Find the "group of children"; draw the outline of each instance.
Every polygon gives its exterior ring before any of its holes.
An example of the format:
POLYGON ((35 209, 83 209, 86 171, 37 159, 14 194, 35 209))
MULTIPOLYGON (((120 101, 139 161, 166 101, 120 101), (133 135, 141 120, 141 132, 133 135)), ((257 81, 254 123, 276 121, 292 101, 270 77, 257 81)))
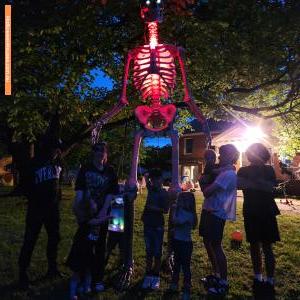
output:
MULTIPOLYGON (((234 166, 239 156, 238 152, 234 145, 229 144, 219 147, 219 163, 216 165, 216 153, 212 150, 206 151, 205 156, 206 164, 204 172, 199 181, 204 198, 199 227, 199 235, 203 237, 203 242, 214 273, 201 279, 210 294, 217 295, 225 295, 229 287, 227 279, 227 259, 222 247, 223 232, 226 220, 236 220, 236 205, 237 187, 244 191, 244 203, 243 210, 246 236, 249 243, 254 273, 254 289, 274 289, 274 271, 275 261, 271 244, 279 240, 279 234, 276 220, 276 216, 279 212, 272 194, 272 190, 276 183, 274 172, 271 166, 266 165, 270 157, 268 150, 261 144, 253 144, 246 152, 250 165, 239 169, 237 174, 234 166), (265 256, 265 260, 267 276, 267 282, 262 279, 262 266, 261 247, 265 256)), ((146 265, 145 276, 142 283, 142 289, 160 289, 160 274, 164 231, 164 214, 168 213, 170 206, 169 193, 163 189, 161 170, 152 170, 146 177, 148 195, 142 217, 142 221, 144 225, 144 237, 146 252, 146 265)), ((183 299, 189 299, 191 286, 191 263, 193 248, 191 232, 197 225, 196 201, 193 192, 180 192, 172 205, 170 215, 172 227, 172 237, 171 246, 173 253, 174 263, 170 285, 170 291, 177 292, 180 272, 182 270, 184 278, 183 289, 183 299)), ((81 281, 88 292, 90 284, 89 273, 87 271, 81 281)), ((93 221, 89 221, 89 225, 96 225, 107 220, 104 214, 93 221)), ((70 283, 79 284, 80 279, 76 273, 70 283)), ((76 299, 75 288, 71 286, 71 299, 76 299)))

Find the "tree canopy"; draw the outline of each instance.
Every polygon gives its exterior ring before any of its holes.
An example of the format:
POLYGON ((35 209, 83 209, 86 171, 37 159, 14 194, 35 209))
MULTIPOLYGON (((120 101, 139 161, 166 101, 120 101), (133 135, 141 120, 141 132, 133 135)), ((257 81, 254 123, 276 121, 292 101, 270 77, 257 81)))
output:
MULTIPOLYGON (((40 0, 31 5, 29 0, 13 1, 13 96, 2 99, 0 105, 1 128, 6 128, 7 140, 35 142, 45 132, 53 115, 59 114, 63 137, 70 147, 88 137, 93 123, 101 114, 118 101, 123 70, 124 58, 128 50, 144 42, 144 26, 139 17, 139 0, 101 1, 80 1, 70 0, 44 1, 40 0), (92 70, 99 68, 114 80, 115 84, 112 90, 92 86, 94 79, 92 70)), ((189 80, 194 99, 207 116, 219 119, 238 117, 278 118, 292 116, 295 120, 299 115, 299 48, 300 6, 299 1, 213 0, 209 1, 180 1, 184 4, 174 6, 174 1, 167 2, 165 9, 165 19, 159 29, 161 42, 184 46, 189 80)), ((121 124, 133 119, 132 110, 140 102, 138 93, 134 90, 130 79, 128 87, 128 98, 130 105, 112 121, 121 124)), ((180 106, 182 102, 182 84, 179 75, 173 99, 180 106)), ((0 66, 3 70, 3 59, 0 66)))

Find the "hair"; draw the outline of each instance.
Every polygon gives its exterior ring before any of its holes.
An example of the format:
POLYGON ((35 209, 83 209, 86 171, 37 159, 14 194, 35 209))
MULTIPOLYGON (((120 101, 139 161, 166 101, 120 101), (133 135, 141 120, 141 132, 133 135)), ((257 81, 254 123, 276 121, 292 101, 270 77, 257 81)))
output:
MULTIPOLYGON (((108 146, 106 142, 102 141, 100 142, 95 143, 97 144, 92 145, 92 152, 96 151, 97 149, 101 147, 102 149, 103 147, 105 151, 108 152, 108 146)), ((104 164, 108 163, 107 162, 107 157, 104 161, 104 164)))
POLYGON ((198 221, 196 210, 196 202, 194 194, 191 192, 180 192, 177 199, 177 209, 180 207, 185 210, 192 213, 194 218, 193 223, 194 230, 197 225, 198 221))
POLYGON ((228 157, 228 158, 232 164, 235 164, 237 161, 239 157, 239 153, 240 154, 236 147, 232 144, 225 144, 220 147, 219 150, 220 155, 228 157))
POLYGON ((246 156, 249 162, 252 163, 259 163, 266 164, 266 163, 270 158, 271 156, 268 150, 263 144, 259 143, 255 143, 251 145, 250 145, 246 151, 246 156))
POLYGON ((212 149, 207 149, 206 151, 205 149, 204 155, 204 159, 205 161, 213 159, 216 160, 217 156, 215 151, 212 149))

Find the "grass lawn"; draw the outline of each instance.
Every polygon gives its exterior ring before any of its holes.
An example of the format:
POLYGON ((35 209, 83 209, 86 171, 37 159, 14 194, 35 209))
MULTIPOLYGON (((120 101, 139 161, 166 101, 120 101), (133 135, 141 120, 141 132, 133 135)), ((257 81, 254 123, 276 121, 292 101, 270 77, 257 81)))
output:
MULTIPOLYGON (((40 278, 45 274, 47 267, 45 252, 46 244, 46 235, 43 229, 35 249, 29 273, 30 278, 34 283, 32 291, 28 293, 21 292, 16 289, 16 283, 18 271, 17 266, 17 260, 23 237, 26 206, 26 199, 19 197, 0 197, 0 251, 1 255, 0 266, 0 299, 68 299, 68 278, 52 281, 44 281, 40 278)), ((275 251, 277 262, 276 277, 277 281, 276 291, 277 299, 300 299, 300 214, 284 214, 278 217, 282 241, 276 244, 275 251)), ((169 279, 168 274, 162 274, 161 290, 142 296, 138 288, 142 279, 144 270, 144 259, 145 255, 142 228, 140 218, 145 200, 145 195, 137 197, 136 204, 134 247, 135 271, 131 289, 126 293, 117 295, 111 287, 111 280, 117 261, 117 252, 112 256, 106 272, 107 276, 106 280, 108 288, 105 293, 94 297, 93 299, 157 299, 166 298, 164 294, 168 285, 169 279)), ((237 222, 228 222, 225 228, 224 246, 228 259, 228 268, 230 284, 230 291, 226 299, 251 299, 252 273, 248 245, 244 242, 240 250, 230 250, 230 233, 236 229, 243 229, 243 223, 241 209, 241 205, 239 201, 237 222)), ((70 188, 64 188, 61 215, 61 240, 59 250, 59 264, 62 271, 69 274, 68 270, 63 265, 71 245, 73 236, 76 229, 76 224, 71 211, 73 192, 70 188)), ((192 299, 205 299, 205 290, 198 280, 211 272, 202 243, 195 230, 193 235, 194 247, 192 262, 192 274, 193 278, 192 299)), ((198 212, 200 210, 202 199, 197 195, 198 212)), ((0 188, 0 195, 6 193, 8 189, 0 188)), ((175 295, 172 299, 179 299, 175 295)))

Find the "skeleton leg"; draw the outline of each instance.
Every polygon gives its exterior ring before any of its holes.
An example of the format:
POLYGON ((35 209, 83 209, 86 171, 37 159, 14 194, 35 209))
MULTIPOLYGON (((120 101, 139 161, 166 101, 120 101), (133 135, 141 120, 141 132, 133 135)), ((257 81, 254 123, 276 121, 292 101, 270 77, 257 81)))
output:
POLYGON ((134 146, 133 151, 131 168, 130 175, 128 182, 129 187, 132 188, 136 188, 137 186, 137 170, 138 166, 139 150, 141 141, 144 134, 144 130, 139 130, 135 135, 134 142, 134 146))
POLYGON ((167 257, 165 262, 167 271, 172 274, 174 266, 173 251, 172 243, 173 235, 172 233, 173 229, 173 225, 172 218, 174 211, 175 207, 173 205, 176 201, 177 195, 181 190, 179 182, 179 138, 177 130, 170 130, 170 135, 172 143, 172 181, 170 189, 170 206, 169 217, 167 237, 168 242, 167 247, 167 257))
POLYGON ((101 130, 104 124, 105 124, 112 118, 120 112, 125 105, 121 102, 119 102, 109 111, 104 113, 99 120, 98 120, 94 123, 94 127, 92 131, 92 144, 96 144, 98 141, 100 137, 101 130))
POLYGON ((130 283, 133 272, 133 257, 132 253, 133 245, 133 234, 134 212, 134 201, 137 195, 137 176, 138 160, 140 144, 145 130, 139 130, 135 135, 131 169, 130 176, 128 182, 128 191, 124 198, 124 260, 123 269, 121 272, 119 279, 117 283, 117 289, 121 291, 128 288, 130 283))

